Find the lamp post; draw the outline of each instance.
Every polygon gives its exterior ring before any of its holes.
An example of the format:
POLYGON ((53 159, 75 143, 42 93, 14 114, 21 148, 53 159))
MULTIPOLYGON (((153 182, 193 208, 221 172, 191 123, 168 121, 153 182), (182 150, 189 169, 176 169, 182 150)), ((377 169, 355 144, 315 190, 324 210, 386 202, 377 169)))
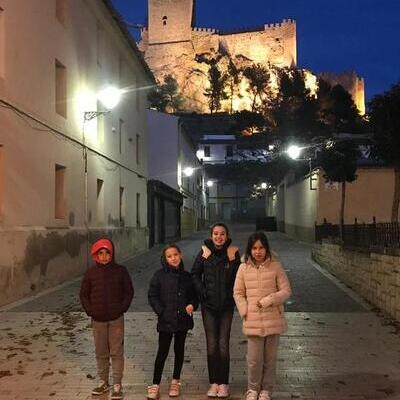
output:
MULTIPOLYGON (((108 86, 98 92, 96 97, 101 103, 105 107, 105 111, 84 111, 83 117, 82 136, 83 153, 84 165, 84 222, 87 236, 86 240, 87 248, 87 253, 88 255, 89 238, 88 215, 88 148, 86 144, 86 139, 85 126, 87 122, 91 120, 100 116, 110 113, 113 108, 117 106, 121 98, 121 90, 112 86, 108 86)), ((88 265, 88 258, 87 263, 88 265)))
MULTIPOLYGON (((303 158, 299 158, 302 152, 306 147, 301 147, 297 145, 290 145, 286 151, 287 154, 291 159, 299 161, 306 161, 308 162, 309 170, 309 180, 310 190, 317 190, 317 188, 313 187, 312 166, 312 159, 311 157, 303 158)), ((313 146, 311 147, 315 147, 317 146, 313 146)))

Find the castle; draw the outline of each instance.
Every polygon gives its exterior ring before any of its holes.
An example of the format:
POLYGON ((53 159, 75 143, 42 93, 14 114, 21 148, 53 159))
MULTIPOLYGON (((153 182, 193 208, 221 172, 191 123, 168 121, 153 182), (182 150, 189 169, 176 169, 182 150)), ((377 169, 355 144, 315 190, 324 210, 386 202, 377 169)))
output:
MULTIPOLYGON (((204 95, 204 89, 209 85, 208 76, 209 64, 199 61, 199 56, 206 57, 210 59, 223 56, 219 63, 222 69, 226 69, 230 59, 239 69, 255 64, 261 64, 267 68, 297 67, 296 22, 290 19, 286 19, 279 23, 269 24, 252 29, 230 32, 225 32, 210 28, 195 27, 195 0, 148 0, 148 26, 142 29, 139 47, 144 54, 146 60, 158 81, 162 82, 164 77, 168 75, 173 75, 177 81, 181 92, 185 100, 185 108, 191 111, 208 112, 207 99, 204 95)), ((355 75, 354 87, 346 88, 353 96, 360 112, 364 112, 363 80, 355 75)), ((251 102, 246 91, 246 84, 242 82, 233 101, 234 110, 248 109, 251 102)), ((339 77, 329 75, 330 81, 338 83, 343 79, 348 83, 352 80, 345 76, 339 77)), ((307 73, 310 89, 314 85, 316 80, 311 73, 307 73)), ((232 106, 229 101, 225 100, 222 105, 222 110, 227 111, 232 106)))

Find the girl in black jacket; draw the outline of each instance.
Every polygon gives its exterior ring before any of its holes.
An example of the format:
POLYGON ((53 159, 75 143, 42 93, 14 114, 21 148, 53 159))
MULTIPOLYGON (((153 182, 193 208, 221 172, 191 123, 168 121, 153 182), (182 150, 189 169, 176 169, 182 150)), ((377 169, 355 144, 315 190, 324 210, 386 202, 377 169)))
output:
POLYGON ((205 240, 204 245, 196 258, 191 272, 193 276, 197 293, 201 300, 201 309, 207 344, 207 358, 210 387, 207 393, 207 397, 215 397, 224 398, 229 396, 229 372, 230 358, 229 347, 230 333, 234 309, 233 288, 238 268, 240 264, 240 259, 238 248, 230 244, 229 231, 226 225, 222 223, 216 223, 211 228, 211 238, 205 240))
POLYGON ((174 336, 174 347, 175 357, 173 377, 170 385, 169 392, 169 397, 177 397, 180 393, 180 377, 184 359, 184 349, 187 331, 193 328, 193 311, 197 308, 198 304, 197 297, 193 282, 190 274, 184 270, 181 251, 177 245, 172 244, 166 246, 163 251, 161 259, 162 267, 160 270, 156 271, 150 283, 148 294, 149 303, 158 317, 157 331, 159 332, 159 345, 154 368, 153 384, 148 387, 147 399, 158 399, 160 395, 160 384, 163 370, 173 336, 174 336))

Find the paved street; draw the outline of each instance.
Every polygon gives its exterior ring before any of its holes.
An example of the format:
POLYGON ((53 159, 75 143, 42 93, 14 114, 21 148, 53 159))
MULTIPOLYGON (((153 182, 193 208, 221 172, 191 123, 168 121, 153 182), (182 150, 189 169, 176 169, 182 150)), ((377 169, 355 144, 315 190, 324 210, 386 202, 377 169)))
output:
MULTIPOLYGON (((269 234, 272 247, 283 262, 293 287, 293 295, 286 307, 289 324, 289 331, 282 336, 278 364, 278 382, 273 399, 358 400, 400 399, 400 336, 393 326, 370 310, 348 289, 343 287, 310 260, 310 246, 294 241, 279 233, 269 234)), ((0 400, 63 399, 92 399, 90 391, 96 382, 95 358, 89 320, 81 310, 78 299, 80 281, 75 281, 35 298, 6 307, 0 313, 0 400)), ((135 297, 126 319, 126 362, 124 384, 126 399, 144 399, 146 386, 151 381, 154 358, 157 347, 156 319, 147 304, 147 289, 150 277, 159 266, 160 246, 140 255, 128 263, 135 287, 135 297)), ((195 328, 188 338, 182 379, 183 385, 182 399, 206 399, 207 373, 204 335, 200 315, 195 313, 195 328)), ((231 341, 231 355, 232 399, 242 399, 246 388, 246 341, 241 332, 241 320, 235 315, 231 341)), ((185 265, 189 269, 205 234, 203 231, 179 243, 184 252, 185 265)), ((233 230, 234 242, 243 250, 247 236, 253 230, 253 226, 237 225, 233 230)), ((167 398, 166 383, 172 373, 170 357, 166 367, 162 398, 167 398)), ((109 399, 106 395, 98 400, 109 399)))

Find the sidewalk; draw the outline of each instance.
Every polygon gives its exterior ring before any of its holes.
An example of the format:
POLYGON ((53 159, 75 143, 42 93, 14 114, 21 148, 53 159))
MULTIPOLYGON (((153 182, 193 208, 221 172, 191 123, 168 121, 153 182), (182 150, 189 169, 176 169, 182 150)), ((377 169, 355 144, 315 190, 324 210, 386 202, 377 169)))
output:
MULTIPOLYGON (((361 400, 400 399, 400 339, 391 326, 383 324, 381 319, 366 309, 316 269, 310 261, 308 245, 290 240, 280 233, 270 234, 272 246, 283 261, 295 292, 287 309, 289 331, 282 336, 278 361, 278 380, 273 400, 301 399, 314 400, 361 400)), ((76 297, 79 281, 9 310, 0 313, 0 400, 68 399, 92 399, 90 392, 96 383, 96 374, 93 343, 88 318, 81 311, 76 297)), ((126 399, 144 399, 146 386, 151 379, 158 337, 155 328, 156 318, 147 305, 146 293, 149 278, 157 267, 161 250, 157 248, 139 256, 129 264, 136 290, 134 302, 126 317, 126 362, 124 384, 126 399)), ((182 379, 184 392, 180 399, 206 399, 205 392, 208 386, 204 334, 199 312, 195 316, 195 328, 188 338, 182 379)), ((243 399, 246 387, 246 339, 241 332, 241 322, 235 314, 231 340, 231 365, 232 399, 243 399)), ((203 234, 198 234, 179 243, 185 253, 186 268, 190 268, 193 258, 199 248, 203 234)), ((234 227, 234 237, 242 249, 252 227, 234 227)), ((166 384, 172 372, 172 357, 169 357, 164 376, 163 398, 168 398, 166 384)), ((102 396, 98 400, 106 400, 109 396, 102 396)))

